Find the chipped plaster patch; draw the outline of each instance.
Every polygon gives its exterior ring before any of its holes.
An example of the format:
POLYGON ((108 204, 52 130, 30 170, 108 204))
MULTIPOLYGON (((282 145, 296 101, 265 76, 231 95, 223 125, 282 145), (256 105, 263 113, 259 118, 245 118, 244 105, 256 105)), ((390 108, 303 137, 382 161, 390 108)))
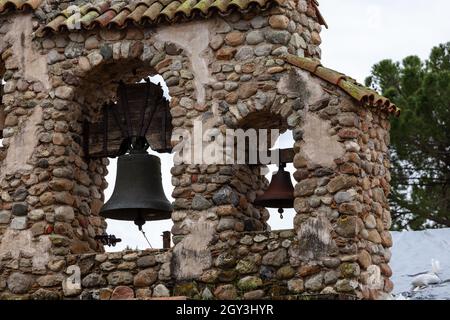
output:
POLYGON ((206 214, 202 214, 198 221, 187 219, 182 223, 189 229, 189 234, 179 243, 175 247, 173 251, 173 270, 174 274, 177 279, 194 279, 202 275, 203 271, 211 267, 212 266, 212 258, 210 250, 208 247, 214 236, 217 222, 206 219, 206 214))
POLYGON ((295 251, 293 247, 290 254, 294 256, 298 255, 303 260, 309 260, 318 259, 329 254, 329 252, 335 248, 336 244, 331 236, 332 226, 328 219, 321 215, 317 217, 311 217, 303 223, 301 225, 297 233, 297 237, 299 240, 299 247, 295 251))
POLYGON ((19 259, 21 255, 32 256, 32 266, 36 269, 44 270, 49 260, 49 253, 51 246, 51 242, 48 236, 41 236, 38 238, 34 238, 30 230, 20 231, 9 229, 7 229, 2 238, 0 244, 0 261, 3 256, 10 254, 13 259, 19 259))
POLYGON ((20 171, 30 170, 34 167, 27 163, 32 155, 38 143, 37 133, 38 129, 38 125, 41 121, 43 112, 41 106, 35 107, 31 116, 21 125, 19 125, 19 130, 12 138, 7 151, 7 155, 0 168, 0 179, 2 179, 8 174, 13 174, 20 171))
POLYGON ((46 89, 50 89, 51 85, 50 84, 47 67, 47 60, 45 55, 41 55, 33 48, 32 39, 33 26, 32 25, 32 17, 31 13, 26 15, 17 15, 13 21, 14 21, 5 37, 12 44, 13 54, 13 58, 17 60, 18 65, 23 74, 24 79, 28 81, 40 81, 46 89))
POLYGON ((302 154, 312 162, 325 167, 336 167, 334 160, 343 156, 345 152, 343 145, 338 140, 337 135, 331 136, 330 133, 331 126, 329 121, 321 119, 316 115, 307 111, 306 113, 302 128, 304 134, 303 138, 304 142, 301 148, 302 154))
POLYGON ((214 25, 209 21, 199 21, 197 22, 192 22, 179 25, 164 26, 157 30, 155 37, 156 40, 162 42, 171 42, 177 45, 185 51, 190 60, 192 67, 192 71, 194 74, 194 81, 196 89, 196 99, 199 104, 204 104, 206 97, 205 85, 214 81, 209 73, 207 51, 210 39, 210 31, 214 25))
POLYGON ((304 70, 300 69, 296 69, 296 72, 299 77, 304 84, 305 85, 305 89, 308 93, 308 99, 307 103, 308 105, 312 105, 316 103, 322 99, 325 93, 321 85, 319 80, 311 75, 310 73, 304 70))

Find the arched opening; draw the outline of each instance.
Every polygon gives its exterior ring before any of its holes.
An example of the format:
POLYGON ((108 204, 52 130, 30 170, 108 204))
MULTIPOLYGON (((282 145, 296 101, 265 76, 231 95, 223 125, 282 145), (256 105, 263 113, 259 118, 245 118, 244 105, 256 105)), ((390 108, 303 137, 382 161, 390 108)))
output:
MULTIPOLYGON (((272 230, 293 229, 293 220, 295 216, 295 212, 294 208, 283 209, 285 210, 281 216, 276 208, 268 208, 270 215, 270 217, 267 223, 268 223, 272 230)), ((292 148, 293 144, 294 144, 293 135, 291 130, 287 130, 286 132, 282 133, 276 141, 271 150, 292 148)), ((280 170, 276 164, 272 164, 267 166, 268 172, 265 176, 268 181, 270 182, 273 174, 280 170)), ((290 173, 291 182, 295 187, 296 182, 293 176, 295 169, 292 163, 287 163, 284 170, 290 173)))
MULTIPOLYGON (((293 177, 295 170, 291 162, 286 163, 278 162, 282 160, 279 156, 273 156, 274 154, 281 155, 277 152, 282 149, 292 149, 294 145, 293 134, 286 121, 281 115, 275 114, 267 110, 260 111, 251 113, 238 122, 238 128, 242 128, 245 131, 256 130, 257 134, 257 141, 246 141, 246 148, 252 153, 252 145, 257 147, 258 151, 264 154, 267 150, 267 155, 270 159, 270 164, 266 165, 261 161, 268 161, 268 159, 263 160, 259 158, 257 166, 250 164, 249 167, 257 167, 260 174, 259 179, 258 177, 260 189, 255 189, 256 197, 251 197, 252 205, 261 212, 265 225, 268 230, 273 230, 292 229, 295 212, 294 208, 285 208, 281 215, 278 211, 279 208, 265 207, 258 203, 257 198, 264 194, 272 179, 273 174, 279 170, 278 164, 284 165, 284 171, 289 172, 291 182, 294 187, 296 183, 293 177), (260 150, 261 146, 266 150, 260 150)), ((251 160, 247 153, 247 160, 251 160)))
MULTIPOLYGON (((106 251, 118 251, 126 249, 144 249, 150 247, 142 233, 138 232, 136 225, 131 221, 123 221, 110 219, 106 219, 107 224, 107 228, 106 232, 122 239, 122 242, 118 243, 115 247, 106 248, 106 251)), ((150 243, 153 248, 163 248, 163 240, 162 235, 164 231, 170 231, 172 224, 172 220, 159 220, 144 224, 143 229, 150 243)), ((159 153, 149 149, 148 153, 159 157, 161 161, 161 169, 162 181, 165 195, 170 202, 173 202, 172 193, 174 189, 171 182, 171 176, 170 171, 173 164, 173 154, 167 153, 159 153)), ((104 190, 104 201, 106 203, 110 199, 115 186, 117 170, 117 158, 109 158, 109 164, 107 168, 106 180, 109 186, 104 190)), ((160 74, 150 77, 151 83, 160 84, 164 91, 164 96, 170 101, 169 89, 163 77, 160 74)))
MULTIPOLYGON (((178 51, 176 56, 162 52, 164 45, 152 47, 147 52, 148 47, 145 43, 144 54, 138 58, 125 57, 121 58, 115 57, 101 62, 98 66, 92 67, 87 58, 82 61, 81 66, 77 71, 81 80, 75 92, 76 101, 81 107, 83 111, 82 121, 86 120, 91 123, 101 122, 102 112, 105 102, 117 101, 117 91, 120 81, 128 85, 139 83, 142 79, 153 77, 155 83, 167 81, 167 86, 163 85, 167 98, 169 85, 171 94, 176 98, 191 95, 194 88, 192 74, 189 70, 189 59, 178 51)), ((150 247, 138 228, 133 221, 121 221, 107 219, 103 224, 101 232, 121 238, 122 241, 111 247, 104 246, 106 251, 119 251, 127 248, 134 249, 146 249, 150 247)), ((117 159, 108 159, 104 157, 88 161, 94 161, 101 167, 103 184, 96 200, 96 212, 100 210, 101 205, 107 202, 113 191, 116 177, 117 159)), ((161 221, 149 221, 142 227, 150 242, 152 248, 162 248, 163 241, 162 236, 163 232, 171 230, 172 221, 170 219, 161 221)), ((158 156, 161 160, 162 182, 165 195, 168 200, 172 202, 171 169, 173 162, 172 154, 154 152, 148 148, 148 153, 158 156)))

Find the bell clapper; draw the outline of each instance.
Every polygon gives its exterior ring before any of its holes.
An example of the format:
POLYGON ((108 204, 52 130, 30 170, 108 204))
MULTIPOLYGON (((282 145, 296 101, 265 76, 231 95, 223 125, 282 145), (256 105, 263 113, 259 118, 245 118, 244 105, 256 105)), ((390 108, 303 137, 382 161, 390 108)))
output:
POLYGON ((283 208, 279 208, 278 211, 280 215, 280 219, 281 219, 285 218, 283 216, 284 211, 283 208))
POLYGON ((142 227, 140 230, 142 233, 148 244, 151 249, 152 247, 152 246, 149 241, 145 233, 142 229, 142 227))
POLYGON ((140 214, 134 221, 135 225, 137 225, 139 230, 143 235, 147 242, 150 248, 152 248, 152 246, 150 242, 146 236, 146 235, 142 228, 145 223, 145 218, 144 220, 140 214))

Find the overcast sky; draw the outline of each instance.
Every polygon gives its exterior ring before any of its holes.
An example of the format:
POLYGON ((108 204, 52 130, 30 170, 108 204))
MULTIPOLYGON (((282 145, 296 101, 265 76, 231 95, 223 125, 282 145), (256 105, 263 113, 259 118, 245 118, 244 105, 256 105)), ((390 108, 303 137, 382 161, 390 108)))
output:
MULTIPOLYGON (((370 74, 371 67, 380 60, 388 58, 395 60, 400 60, 409 55, 415 54, 423 59, 427 58, 432 47, 450 40, 450 24, 449 20, 450 0, 320 0, 320 9, 330 28, 322 31, 322 64, 351 76, 361 82, 370 74)), ((122 250, 128 244, 133 248, 137 247, 141 249, 148 247, 144 239, 132 222, 121 222, 108 220, 109 226, 107 232, 124 240, 114 248, 107 248, 108 251, 122 250)), ((144 229, 153 247, 162 247, 161 236, 162 232, 171 228, 171 221, 161 221, 157 222, 147 222, 144 229)), ((171 155, 159 155, 162 161, 162 166, 165 193, 169 198, 173 188, 170 182, 170 168, 172 164, 171 155)), ((278 214, 275 209, 269 222, 273 229, 283 229, 292 227, 293 210, 286 212, 283 220, 279 219, 278 214)), ((107 179, 110 185, 106 193, 107 199, 111 194, 115 177, 115 161, 112 161, 107 179)), ((281 141, 279 147, 289 147, 288 136, 281 141)))

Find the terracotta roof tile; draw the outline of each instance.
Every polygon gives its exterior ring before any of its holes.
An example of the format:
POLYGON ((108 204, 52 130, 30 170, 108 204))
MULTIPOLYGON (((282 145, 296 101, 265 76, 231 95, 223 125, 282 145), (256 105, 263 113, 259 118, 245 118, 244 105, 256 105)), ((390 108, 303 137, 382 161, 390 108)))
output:
POLYGON ((0 0, 0 14, 6 12, 15 10, 20 11, 31 9, 33 10, 38 8, 42 2, 44 0, 0 0))
POLYGON ((297 56, 289 54, 287 54, 282 57, 287 62, 304 70, 305 70, 326 81, 339 87, 345 92, 365 106, 370 107, 376 107, 393 114, 399 117, 401 110, 388 99, 380 95, 375 91, 358 83, 353 79, 345 75, 334 70, 323 67, 317 60, 297 56))
MULTIPOLYGON (((113 4, 108 0, 99 4, 92 5, 90 4, 79 7, 79 15, 72 5, 70 11, 66 10, 62 11, 54 18, 39 30, 38 35, 42 35, 46 32, 57 32, 74 28, 75 17, 78 17, 81 27, 85 29, 91 29, 96 27, 111 28, 109 27, 124 28, 129 24, 144 25, 153 25, 166 22, 173 23, 173 22, 191 20, 197 18, 205 18, 216 14, 223 15, 227 15, 235 11, 246 12, 257 9, 262 10, 266 10, 276 6, 283 5, 286 0, 139 0, 132 2, 129 0, 113 4)), ((326 24, 317 8, 318 4, 316 0, 309 0, 311 15, 318 19, 321 24, 326 25, 326 24)), ((22 1, 20 0, 8 0, 11 1, 22 1)), ((43 1, 41 0, 29 0, 32 1, 43 1)))

